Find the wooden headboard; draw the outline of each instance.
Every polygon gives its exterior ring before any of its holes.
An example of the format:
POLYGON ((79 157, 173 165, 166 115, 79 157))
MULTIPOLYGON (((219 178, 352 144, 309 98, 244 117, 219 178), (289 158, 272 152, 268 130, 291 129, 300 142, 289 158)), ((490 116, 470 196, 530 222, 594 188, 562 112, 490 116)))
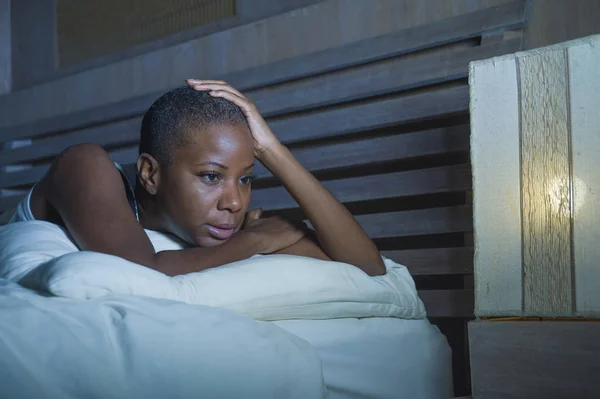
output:
MULTIPOLYGON (((473 317, 472 273, 473 269, 471 189, 471 177, 469 161, 468 66, 469 61, 515 52, 521 49, 521 29, 525 24, 525 0, 510 3, 378 37, 225 76, 197 77, 224 79, 253 99, 282 142, 288 146, 303 165, 312 172, 348 207, 385 255, 407 266, 413 275, 430 318, 459 318, 464 333, 464 320, 473 317)), ((140 120, 147 108, 161 93, 153 93, 139 98, 0 130, 0 139, 4 144, 0 159, 3 168, 0 172, 0 211, 7 211, 20 200, 28 188, 43 175, 52 159, 68 146, 76 143, 93 142, 104 146, 118 163, 131 163, 136 160, 140 120)), ((252 203, 272 213, 296 213, 297 205, 265 168, 257 167, 252 203)))

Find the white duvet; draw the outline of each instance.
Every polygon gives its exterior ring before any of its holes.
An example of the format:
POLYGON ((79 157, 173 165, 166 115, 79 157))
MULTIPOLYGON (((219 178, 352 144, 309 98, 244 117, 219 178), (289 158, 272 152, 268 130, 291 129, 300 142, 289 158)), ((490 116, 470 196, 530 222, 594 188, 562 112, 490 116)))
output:
POLYGON ((270 323, 257 321, 220 309, 201 306, 192 306, 179 302, 131 296, 116 295, 84 301, 57 297, 45 297, 4 279, 0 279, 0 399, 38 398, 42 399, 117 398, 123 399, 206 398, 299 398, 323 398, 325 392, 320 361, 312 346, 305 341, 270 323))
MULTIPOLYGON (((61 227, 50 223, 39 221, 28 221, 9 224, 0 228, 0 277, 17 282, 21 285, 58 296, 79 299, 98 298, 113 294, 130 294, 223 308, 261 320, 308 319, 324 319, 348 317, 396 317, 408 319, 420 319, 425 317, 424 305, 419 298, 412 278, 405 267, 386 259, 387 274, 371 278, 359 269, 347 264, 286 255, 258 256, 242 261, 196 273, 172 277, 114 256, 79 250, 61 227)), ((146 231, 157 251, 182 248, 182 243, 169 236, 151 231, 146 231)))
MULTIPOLYGON (((185 276, 168 277, 158 272, 113 256, 79 250, 61 227, 46 222, 28 221, 0 226, 0 398, 322 398, 325 394, 321 362, 314 348, 306 341, 270 323, 254 320, 323 319, 355 317, 385 317, 423 319, 425 311, 411 277, 405 267, 386 259, 387 275, 372 278, 351 265, 291 256, 259 256, 243 261, 185 276)), ((157 251, 182 248, 180 242, 159 233, 146 231, 157 251)))

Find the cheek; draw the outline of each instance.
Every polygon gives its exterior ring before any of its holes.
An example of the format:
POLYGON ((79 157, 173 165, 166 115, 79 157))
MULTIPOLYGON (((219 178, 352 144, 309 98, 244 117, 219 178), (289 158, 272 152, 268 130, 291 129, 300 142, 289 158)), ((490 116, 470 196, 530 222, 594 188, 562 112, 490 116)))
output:
POLYGON ((193 181, 181 188, 182 196, 181 194, 182 203, 179 205, 181 210, 187 214, 185 216, 189 222, 195 221, 197 222, 206 217, 216 205, 219 197, 219 192, 217 188, 209 186, 198 181, 193 181))
POLYGON ((164 197, 165 208, 175 223, 181 226, 188 226, 201 223, 206 216, 215 205, 217 196, 217 191, 193 178, 183 180, 171 185, 164 193, 164 197))

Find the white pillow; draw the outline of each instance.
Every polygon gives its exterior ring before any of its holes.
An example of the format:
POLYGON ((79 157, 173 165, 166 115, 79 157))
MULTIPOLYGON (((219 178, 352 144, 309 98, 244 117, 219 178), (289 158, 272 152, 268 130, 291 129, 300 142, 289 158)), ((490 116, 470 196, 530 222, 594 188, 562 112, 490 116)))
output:
MULTIPOLYGON (((405 267, 385 258, 387 275, 370 277, 358 268, 347 264, 289 255, 260 255, 241 261, 195 273, 172 277, 115 256, 85 251, 71 252, 49 260, 45 260, 25 274, 21 273, 20 283, 31 288, 47 291, 58 296, 83 299, 94 298, 114 294, 128 294, 175 300, 188 303, 224 308, 261 320, 304 319, 322 319, 348 317, 395 317, 411 319, 425 318, 425 309, 416 291, 413 280, 405 267)), ((177 249, 183 247, 181 242, 163 234, 146 231, 157 250, 177 249)), ((20 246, 21 251, 26 250, 31 257, 38 258, 35 241, 30 239, 38 233, 33 225, 28 235, 31 248, 27 249, 20 246)), ((56 241, 71 242, 59 227, 53 230, 56 241)), ((2 259, 2 247, 3 235, 0 231, 0 259, 2 259)), ((47 238, 49 226, 44 225, 42 230, 47 238)), ((29 229, 23 229, 19 234, 24 234, 29 229)))

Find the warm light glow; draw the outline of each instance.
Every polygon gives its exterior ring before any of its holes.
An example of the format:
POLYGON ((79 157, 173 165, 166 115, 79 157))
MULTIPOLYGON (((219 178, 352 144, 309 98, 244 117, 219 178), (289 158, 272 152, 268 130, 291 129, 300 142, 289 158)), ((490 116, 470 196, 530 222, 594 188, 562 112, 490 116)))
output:
POLYGON ((579 210, 585 201, 586 185, 581 179, 574 177, 573 180, 573 189, 571 192, 568 179, 564 178, 560 179, 556 179, 551 182, 548 192, 552 209, 552 212, 562 216, 571 217, 571 206, 573 209, 573 213, 579 210))

